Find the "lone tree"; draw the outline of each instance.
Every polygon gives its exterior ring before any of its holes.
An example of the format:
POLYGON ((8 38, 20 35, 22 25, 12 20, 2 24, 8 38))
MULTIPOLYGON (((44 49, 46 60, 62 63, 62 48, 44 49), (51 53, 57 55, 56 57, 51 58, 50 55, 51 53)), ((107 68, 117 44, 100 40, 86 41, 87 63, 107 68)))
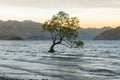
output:
POLYGON ((58 14, 54 15, 53 16, 51 19, 52 20, 45 21, 45 22, 42 27, 43 31, 48 31, 50 33, 53 43, 51 46, 49 51, 47 51, 52 53, 55 52, 54 47, 54 46, 58 44, 62 44, 68 47, 72 48, 75 47, 73 48, 83 47, 84 43, 81 41, 79 41, 75 38, 77 38, 78 34, 77 30, 80 28, 79 21, 77 17, 68 17, 70 16, 66 13, 62 11, 61 10, 58 14))

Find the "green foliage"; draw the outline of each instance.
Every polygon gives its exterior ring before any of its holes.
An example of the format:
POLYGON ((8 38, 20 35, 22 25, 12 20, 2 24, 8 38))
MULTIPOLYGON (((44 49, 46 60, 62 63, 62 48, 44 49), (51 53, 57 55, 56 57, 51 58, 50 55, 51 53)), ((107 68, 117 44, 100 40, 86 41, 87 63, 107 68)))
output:
POLYGON ((72 42, 72 46, 73 44, 75 45, 71 47, 76 47, 83 46, 83 42, 79 41, 76 41, 77 35, 78 37, 78 33, 77 31, 80 27, 78 18, 76 17, 68 17, 70 16, 66 13, 62 11, 61 11, 57 14, 52 16, 54 17, 50 18, 52 19, 47 21, 43 24, 42 30, 43 28, 43 31, 47 31, 50 32, 52 40, 54 41, 52 42, 56 44, 60 44, 62 43, 63 45, 62 41, 64 41, 68 43, 68 44, 72 42))
POLYGON ((80 47, 83 48, 84 44, 82 41, 74 41, 74 44, 76 44, 76 47, 80 47))

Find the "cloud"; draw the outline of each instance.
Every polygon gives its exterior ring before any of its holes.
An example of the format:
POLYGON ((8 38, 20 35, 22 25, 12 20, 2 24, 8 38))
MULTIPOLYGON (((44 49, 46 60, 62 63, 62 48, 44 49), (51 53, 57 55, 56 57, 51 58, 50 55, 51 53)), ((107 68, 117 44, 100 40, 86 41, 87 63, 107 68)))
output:
POLYGON ((27 7, 31 7, 46 8, 100 8, 98 7, 102 8, 100 7, 105 8, 120 8, 120 0, 0 0, 0 5, 7 6, 14 6, 27 7))

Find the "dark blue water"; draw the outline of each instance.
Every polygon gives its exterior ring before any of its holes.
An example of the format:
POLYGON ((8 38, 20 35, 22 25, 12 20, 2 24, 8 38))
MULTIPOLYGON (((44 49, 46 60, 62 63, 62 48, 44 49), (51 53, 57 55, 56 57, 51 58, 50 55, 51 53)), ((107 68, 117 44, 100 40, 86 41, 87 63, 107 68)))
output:
POLYGON ((0 75, 3 76, 19 78, 23 78, 27 79, 31 78, 32 79, 37 79, 41 80, 43 78, 50 80, 120 80, 120 41, 116 41, 118 40, 114 41, 84 41, 85 43, 85 45, 83 49, 70 49, 61 45, 58 45, 54 48, 59 52, 53 53, 55 54, 49 53, 47 52, 51 43, 51 41, 0 41, 0 75))

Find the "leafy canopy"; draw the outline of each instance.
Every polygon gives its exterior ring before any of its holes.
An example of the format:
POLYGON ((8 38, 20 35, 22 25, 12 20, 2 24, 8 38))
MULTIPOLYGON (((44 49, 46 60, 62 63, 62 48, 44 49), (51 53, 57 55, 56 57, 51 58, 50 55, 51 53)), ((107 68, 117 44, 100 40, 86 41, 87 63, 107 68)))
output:
POLYGON ((53 40, 53 44, 54 43, 58 44, 56 43, 62 44, 68 47, 81 47, 85 44, 81 41, 79 41, 75 38, 77 38, 78 34, 77 30, 80 28, 79 21, 77 17, 68 17, 70 16, 66 13, 62 11, 61 11, 57 14, 52 16, 51 20, 46 21, 43 25, 42 29, 45 31, 46 31, 50 32, 52 40, 53 40), (63 43, 61 42, 64 41, 63 43))

